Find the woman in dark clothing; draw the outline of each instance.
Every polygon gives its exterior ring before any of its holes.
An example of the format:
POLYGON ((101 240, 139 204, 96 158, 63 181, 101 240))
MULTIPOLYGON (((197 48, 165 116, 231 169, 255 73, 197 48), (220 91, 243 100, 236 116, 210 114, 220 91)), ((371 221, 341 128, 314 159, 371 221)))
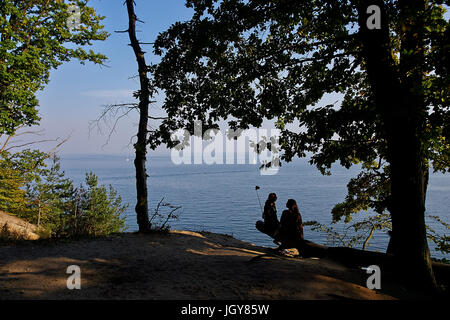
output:
POLYGON ((305 242, 304 238, 303 229, 302 219, 296 201, 293 199, 289 199, 286 204, 286 207, 289 209, 283 211, 280 221, 279 236, 281 243, 280 249, 285 248, 297 248, 301 255, 305 248, 304 247, 305 242))
POLYGON ((279 221, 277 216, 277 212, 275 203, 277 199, 277 197, 275 193, 270 193, 265 203, 263 215, 262 216, 264 220, 264 226, 268 233, 273 234, 275 233, 279 226, 279 221))
POLYGON ((278 220, 276 207, 275 203, 277 199, 276 193, 270 193, 265 203, 264 210, 262 217, 265 221, 257 221, 256 228, 260 231, 272 237, 276 236, 279 225, 279 221, 278 220))

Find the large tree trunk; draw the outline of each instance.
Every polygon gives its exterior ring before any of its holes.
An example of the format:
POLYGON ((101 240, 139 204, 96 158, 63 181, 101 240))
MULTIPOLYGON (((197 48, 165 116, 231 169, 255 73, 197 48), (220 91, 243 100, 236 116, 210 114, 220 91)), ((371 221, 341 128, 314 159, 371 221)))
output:
POLYGON ((134 145, 136 157, 134 163, 136 171, 136 179, 137 201, 135 208, 137 216, 137 221, 139 228, 139 232, 145 233, 150 231, 151 227, 148 215, 148 197, 147 182, 146 163, 148 124, 148 108, 150 100, 149 81, 147 74, 148 69, 145 61, 145 57, 136 36, 136 22, 137 18, 135 14, 133 0, 126 0, 129 19, 129 26, 128 31, 131 44, 137 60, 140 83, 139 103, 138 107, 140 114, 139 124, 136 144, 134 145))
POLYGON ((424 171, 425 165, 425 159, 421 135, 423 128, 424 101, 422 91, 422 71, 420 67, 423 62, 423 49, 420 37, 420 27, 414 15, 414 11, 424 7, 424 2, 419 0, 398 1, 403 20, 411 23, 404 31, 402 38, 402 48, 412 49, 415 54, 401 57, 403 61, 400 66, 396 66, 392 54, 389 38, 389 17, 382 0, 369 1, 361 0, 358 7, 360 34, 362 44, 363 57, 366 63, 368 78, 373 90, 377 111, 383 120, 385 137, 387 144, 387 159, 390 164, 391 200, 389 208, 392 220, 392 231, 393 251, 399 274, 408 285, 435 289, 437 288, 432 269, 425 227, 425 202, 426 184, 424 171), (370 14, 366 14, 367 6, 376 4, 381 10, 381 29, 368 29, 366 22, 370 14), (405 74, 411 75, 404 79, 405 74))

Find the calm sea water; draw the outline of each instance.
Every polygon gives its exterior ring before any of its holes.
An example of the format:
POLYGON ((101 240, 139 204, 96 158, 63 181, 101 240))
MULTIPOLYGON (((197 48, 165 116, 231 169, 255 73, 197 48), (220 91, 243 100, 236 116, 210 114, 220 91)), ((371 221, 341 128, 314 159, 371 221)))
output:
MULTIPOLYGON (((176 165, 171 162, 169 155, 150 155, 148 160, 150 214, 162 198, 173 205, 181 206, 178 220, 170 222, 172 229, 182 229, 196 231, 202 230, 231 235, 239 239, 259 245, 274 247, 271 239, 254 228, 255 221, 261 218, 261 213, 258 196, 263 206, 268 194, 274 191, 278 197, 277 205, 278 215, 284 210, 286 201, 290 198, 296 199, 304 221, 314 220, 326 224, 331 224, 331 210, 335 203, 342 202, 346 194, 346 186, 350 178, 356 176, 358 172, 357 168, 346 169, 339 166, 333 167, 332 176, 322 176, 315 167, 309 165, 306 159, 298 159, 282 166, 277 174, 269 176, 260 175, 257 165, 245 164, 223 165, 176 165), (259 186, 258 195, 255 191, 255 186, 259 186)), ((134 209, 136 195, 133 156, 72 155, 61 157, 62 168, 70 178, 78 184, 83 180, 87 171, 93 171, 99 178, 100 183, 113 186, 120 194, 124 203, 130 204, 126 213, 126 223, 129 231, 137 230, 136 217, 134 209)), ((450 175, 432 174, 430 180, 427 198, 427 214, 439 216, 448 222, 450 218, 450 175)), ((382 232, 376 232, 368 249, 377 251, 385 251, 388 241, 388 236, 382 232)), ((318 243, 332 244, 325 234, 305 228, 305 238, 318 243)), ((427 223, 442 234, 448 234, 448 230, 428 218, 427 223)), ((434 245, 430 243, 432 256, 440 258, 445 256, 434 250, 434 245)), ((339 230, 345 227, 343 223, 333 225, 339 230)))

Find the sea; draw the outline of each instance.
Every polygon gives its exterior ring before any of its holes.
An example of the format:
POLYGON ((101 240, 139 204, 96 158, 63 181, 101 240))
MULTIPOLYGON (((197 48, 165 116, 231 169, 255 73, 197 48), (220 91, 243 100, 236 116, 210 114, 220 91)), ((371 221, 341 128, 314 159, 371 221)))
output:
MULTIPOLYGON (((277 211, 279 218, 288 199, 296 199, 303 221, 316 221, 329 227, 338 232, 344 243, 352 238, 354 231, 346 224, 342 222, 332 224, 331 210, 335 204, 343 201, 347 193, 347 184, 352 177, 356 177, 359 171, 357 166, 347 169, 338 165, 333 166, 329 176, 322 175, 314 166, 310 165, 307 158, 296 159, 289 163, 283 163, 275 175, 261 175, 258 164, 250 164, 248 160, 243 164, 222 164, 174 164, 169 154, 149 154, 147 163, 149 200, 149 216, 152 217, 158 205, 160 214, 165 215, 177 207, 174 213, 178 218, 167 221, 171 228, 177 230, 206 231, 230 235, 238 239, 261 246, 276 247, 272 239, 256 230, 255 222, 261 219, 261 209, 269 193, 273 192, 277 194, 277 211)), ((132 155, 72 155, 61 155, 61 166, 67 177, 72 179, 77 186, 83 182, 87 172, 93 172, 98 176, 100 184, 112 185, 128 206, 124 215, 128 232, 132 232, 138 229, 134 208, 136 201, 135 173, 132 155)), ((442 235, 449 235, 449 229, 427 216, 438 216, 445 222, 450 223, 450 174, 433 173, 430 177, 426 205, 427 225, 442 235)), ((329 245, 343 245, 340 241, 324 232, 305 227, 304 231, 306 239, 317 243, 329 245)), ((366 250, 385 252, 390 237, 385 232, 376 231, 366 250)), ((440 259, 450 257, 435 250, 435 244, 429 242, 431 256, 440 259)), ((355 215, 354 221, 358 221, 371 215, 374 212, 363 212, 355 215)), ((154 223, 163 223, 165 219, 159 219, 155 216, 154 223)), ((361 248, 362 244, 358 244, 355 248, 361 248)))

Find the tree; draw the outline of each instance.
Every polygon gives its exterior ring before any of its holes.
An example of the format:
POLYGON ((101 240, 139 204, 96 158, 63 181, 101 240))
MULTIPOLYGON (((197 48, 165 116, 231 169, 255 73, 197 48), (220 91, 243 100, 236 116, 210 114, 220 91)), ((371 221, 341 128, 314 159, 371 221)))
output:
POLYGON ((0 135, 13 135, 18 127, 37 124, 39 120, 37 107, 39 103, 36 97, 36 92, 42 89, 49 81, 51 70, 72 59, 78 59, 82 64, 86 61, 102 64, 106 57, 91 50, 87 51, 84 47, 96 40, 105 40, 108 34, 102 30, 103 26, 100 24, 103 17, 97 15, 94 9, 88 6, 88 0, 71 0, 67 1, 55 0, 39 0, 27 1, 3 0, 0 4, 0 135), (74 6, 79 9, 80 24, 72 27, 69 19, 73 14, 68 9, 74 6))
POLYGON ((134 162, 136 171, 136 179, 137 201, 135 208, 137 216, 137 221, 140 232, 149 232, 151 228, 151 224, 149 220, 148 211, 148 193, 147 182, 146 161, 147 147, 148 125, 149 114, 148 110, 150 101, 150 96, 154 93, 147 75, 149 69, 146 63, 145 54, 142 50, 139 42, 136 36, 136 24, 137 18, 134 9, 134 0, 126 0, 129 23, 128 32, 131 43, 138 65, 138 69, 140 84, 140 89, 137 94, 139 99, 139 103, 137 107, 139 111, 139 124, 137 136, 137 141, 134 146, 135 150, 135 158, 134 162))
POLYGON ((47 165, 37 168, 35 178, 27 184, 26 188, 28 203, 28 211, 32 213, 27 220, 32 223, 36 223, 39 228, 42 224, 51 235, 59 234, 62 217, 69 207, 71 207, 70 202, 73 197, 75 192, 73 182, 69 179, 65 177, 65 173, 61 171, 60 160, 56 154, 51 155, 53 156, 48 155, 49 159, 51 156, 51 164, 49 168, 47 165))
POLYGON ((121 216, 125 211, 127 206, 122 204, 122 198, 118 195, 116 190, 110 185, 108 190, 106 186, 98 184, 98 177, 91 172, 86 174, 85 181, 85 185, 80 185, 72 195, 70 201, 66 203, 63 219, 60 226, 61 232, 61 236, 69 237, 92 236, 94 237, 122 231, 125 229, 125 218, 121 216))
POLYGON ((25 183, 19 172, 10 167, 6 165, 5 161, 0 161, 0 210, 9 212, 13 213, 17 213, 24 209, 26 200, 25 199, 25 192, 22 188, 24 187, 25 183))
POLYGON ((28 200, 26 192, 26 186, 33 181, 39 176, 39 172, 44 165, 44 160, 48 157, 45 153, 35 150, 29 150, 27 149, 20 152, 12 153, 5 151, 0 152, 0 210, 2 210, 23 217, 31 214, 27 207, 28 200))
MULTIPOLYGON (((146 233, 152 230, 152 222, 149 218, 148 207, 148 195, 146 162, 147 158, 147 149, 148 145, 154 149, 157 145, 149 139, 149 133, 156 132, 150 125, 149 120, 160 120, 167 119, 167 117, 156 117, 149 114, 149 104, 155 102, 150 100, 156 93, 155 87, 150 74, 154 66, 146 63, 145 53, 140 46, 143 44, 150 44, 141 42, 137 37, 136 32, 136 22, 142 22, 138 18, 135 12, 135 2, 132 0, 126 0, 125 3, 127 8, 128 20, 128 28, 123 31, 115 31, 119 33, 128 33, 130 44, 133 50, 138 66, 138 76, 141 88, 133 93, 133 97, 140 101, 137 103, 124 103, 107 105, 101 115, 95 120, 90 123, 91 127, 96 127, 100 129, 100 123, 102 120, 107 122, 113 118, 113 124, 108 137, 108 143, 120 119, 126 116, 133 111, 138 111, 139 117, 138 131, 136 136, 138 140, 134 144, 135 154, 136 186, 137 202, 135 208, 139 232, 146 233)), ((130 144, 134 137, 130 138, 130 144)))
POLYGON ((111 186, 99 185, 97 176, 92 173, 86 174, 85 184, 75 188, 72 180, 65 177, 65 173, 61 169, 59 157, 54 154, 49 154, 39 151, 26 150, 14 154, 2 153, 3 158, 0 159, 0 210, 13 214, 31 223, 39 225, 41 236, 56 238, 61 238, 87 236, 100 236, 125 230, 125 219, 121 216, 126 208, 116 190, 111 186), (51 159, 50 164, 45 160, 51 159))
POLYGON ((429 168, 447 172, 450 166, 449 75, 448 65, 449 49, 447 41, 450 32, 449 23, 444 17, 443 3, 449 5, 448 1, 362 0, 320 1, 282 0, 275 1, 209 0, 189 0, 186 5, 196 10, 191 20, 176 23, 159 35, 154 45, 155 53, 162 56, 161 63, 153 68, 156 85, 165 92, 164 109, 169 117, 149 139, 155 144, 170 143, 170 132, 180 128, 192 129, 195 120, 201 120, 209 127, 216 126, 220 119, 226 119, 232 129, 259 127, 264 119, 272 119, 282 132, 280 143, 283 151, 282 160, 287 161, 312 151, 311 162, 324 174, 330 174, 331 165, 338 160, 345 168, 360 163, 362 173, 352 181, 357 195, 334 209, 335 218, 346 216, 365 208, 375 208, 379 214, 389 210, 392 222, 392 244, 399 273, 405 281, 415 278, 415 284, 434 289, 436 284, 431 267, 424 220, 425 199, 429 168), (323 106, 322 99, 332 93, 339 94, 339 102, 323 106))
MULTIPOLYGON (((40 185, 42 179, 51 178, 50 175, 56 175, 59 170, 59 164, 55 152, 60 146, 66 142, 69 138, 64 139, 58 143, 48 152, 44 152, 37 150, 26 149, 16 152, 11 151, 15 149, 20 149, 35 144, 52 141, 58 141, 59 139, 52 140, 48 139, 22 141, 14 139, 28 135, 42 135, 43 131, 35 131, 32 130, 19 132, 9 135, 0 148, 0 209, 27 219, 32 223, 36 223, 36 219, 34 219, 31 201, 38 206, 39 213, 47 208, 42 201, 41 194, 46 193, 47 185, 40 185), (52 158, 54 164, 50 170, 46 168, 45 160, 52 158)), ((37 221, 38 227, 40 223, 40 214, 38 214, 37 221)), ((50 198, 54 199, 57 194, 49 194, 50 198)), ((17 128, 21 129, 22 125, 17 128)))

